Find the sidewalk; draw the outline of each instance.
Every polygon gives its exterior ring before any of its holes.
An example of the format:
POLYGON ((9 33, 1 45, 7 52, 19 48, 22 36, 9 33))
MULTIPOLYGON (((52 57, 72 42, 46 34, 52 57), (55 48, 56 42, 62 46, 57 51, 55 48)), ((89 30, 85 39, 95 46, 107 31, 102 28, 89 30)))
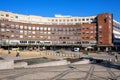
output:
MULTIPOLYGON (((11 51, 10 55, 9 53, 8 55, 8 50, 4 50, 0 53, 0 57, 2 57, 6 59, 11 59, 18 60, 22 59, 35 58, 45 57, 50 58, 59 59, 63 57, 52 55, 46 55, 46 51, 38 51, 40 52, 34 51, 20 51, 20 56, 16 57, 17 52, 15 51, 11 51)), ((48 50, 47 53, 49 52, 48 50)))

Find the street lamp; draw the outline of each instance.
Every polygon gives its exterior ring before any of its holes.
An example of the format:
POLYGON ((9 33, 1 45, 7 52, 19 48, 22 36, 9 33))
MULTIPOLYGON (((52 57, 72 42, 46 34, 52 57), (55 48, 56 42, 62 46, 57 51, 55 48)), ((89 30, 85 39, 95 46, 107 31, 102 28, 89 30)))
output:
POLYGON ((10 54, 11 53, 9 49, 9 36, 7 36, 8 40, 8 54, 10 54))

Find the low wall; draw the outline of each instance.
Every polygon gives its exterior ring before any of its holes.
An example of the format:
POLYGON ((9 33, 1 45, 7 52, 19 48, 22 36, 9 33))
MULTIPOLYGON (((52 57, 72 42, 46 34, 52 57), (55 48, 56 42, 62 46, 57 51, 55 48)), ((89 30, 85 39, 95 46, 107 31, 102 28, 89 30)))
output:
POLYGON ((63 60, 59 61, 55 61, 44 63, 37 64, 31 65, 29 65, 25 68, 31 68, 38 67, 42 67, 53 66, 57 66, 70 64, 71 63, 66 61, 66 60, 63 60))
POLYGON ((14 64, 14 68, 24 68, 28 65, 27 62, 19 62, 14 64))
POLYGON ((0 70, 5 69, 14 69, 14 61, 12 60, 0 60, 0 70))
POLYGON ((77 62, 71 63, 74 64, 89 64, 91 62, 89 60, 85 59, 82 60, 77 62))

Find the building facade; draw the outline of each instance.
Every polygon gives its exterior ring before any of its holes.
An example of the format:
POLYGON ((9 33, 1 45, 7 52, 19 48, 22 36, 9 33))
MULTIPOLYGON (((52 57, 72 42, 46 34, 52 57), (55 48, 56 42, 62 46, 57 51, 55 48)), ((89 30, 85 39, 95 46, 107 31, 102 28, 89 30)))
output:
POLYGON ((88 48, 90 47, 95 48, 97 45, 98 49, 99 50, 104 49, 104 48, 109 50, 112 47, 119 42, 119 38, 120 38, 115 36, 119 36, 120 24, 120 23, 114 20, 113 19, 113 15, 109 13, 104 13, 96 15, 98 16, 79 17, 73 17, 68 15, 68 16, 57 15, 56 14, 54 18, 50 17, 45 17, 29 15, 25 15, 17 14, 9 12, 0 11, 0 43, 1 47, 9 47, 7 46, 13 47, 17 46, 22 48, 25 47, 25 48, 29 46, 34 47, 40 47, 44 45, 45 47, 50 49, 54 47, 60 47, 60 48, 64 47, 68 47, 70 48, 71 46, 75 47, 88 48))

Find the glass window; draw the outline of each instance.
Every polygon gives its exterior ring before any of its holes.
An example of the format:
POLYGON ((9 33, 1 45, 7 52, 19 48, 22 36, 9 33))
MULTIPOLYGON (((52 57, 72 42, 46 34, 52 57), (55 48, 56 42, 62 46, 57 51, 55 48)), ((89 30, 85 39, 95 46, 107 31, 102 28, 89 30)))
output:
POLYGON ((39 34, 39 31, 37 31, 36 34, 39 34))
POLYGON ((51 32, 48 32, 48 34, 51 34, 51 32))
POLYGON ((28 34, 31 34, 31 31, 28 31, 28 34))
POLYGON ((24 29, 27 29, 27 26, 24 26, 24 29))
POLYGON ((4 16, 4 14, 1 14, 1 16, 4 16))
POLYGON ((23 33, 23 30, 20 30, 20 33, 23 33))
POLYGON ((35 36, 31 36, 34 38, 35 38, 35 36))
POLYGON ((54 31, 54 27, 52 27, 52 31, 54 31))
POLYGON ((45 28, 44 26, 44 30, 47 30, 46 26, 45 28))
POLYGON ((11 37, 14 37, 14 35, 11 35, 11 37))
POLYGON ((6 31, 4 30, 6 29, 1 29, 2 32, 6 31))
POLYGON ((40 38, 43 38, 43 36, 40 36, 40 38))
POLYGON ((99 27, 100 28, 102 28, 101 24, 99 27))
POLYGON ((27 31, 24 31, 25 36, 27 33, 27 31))
POLYGON ((5 26, 5 24, 3 23, 1 23, 1 26, 5 26))
POLYGON ((20 35, 20 38, 23 38, 23 35, 20 35))
POLYGON ((15 16, 15 18, 18 18, 18 16, 15 16))
POLYGON ((45 35, 47 32, 44 32, 45 35))
POLYGON ((48 39, 51 39, 50 35, 49 37, 48 35, 48 39))
POLYGON ((39 27, 36 27, 36 30, 39 30, 39 27))
POLYGON ((43 32, 40 32, 40 34, 43 34, 43 32))
POLYGON ((19 32, 19 30, 16 30, 17 35, 19 32))
POLYGON ((35 31, 33 31, 32 34, 35 34, 35 31))
POLYGON ((14 30, 11 30, 12 33, 14 33, 14 30))
POLYGON ((9 17, 9 14, 6 14, 6 17, 9 17))
POLYGON ((23 29, 23 27, 24 26, 20 25, 20 29, 23 29))
POLYGON ((82 19, 82 21, 85 21, 85 19, 82 19))
POLYGON ((16 25, 17 30, 19 27, 19 25, 16 25))
POLYGON ((40 30, 43 30, 43 27, 40 27, 40 30))
POLYGON ((31 38, 31 36, 27 36, 30 38, 31 38))
POLYGON ((8 32, 11 30, 7 29, 5 30, 8 32))
POLYGON ((48 28, 49 32, 51 29, 52 28, 48 28))
POLYGON ((14 28, 14 24, 11 24, 11 28, 14 28))
POLYGON ((35 27, 32 27, 32 30, 35 30, 35 27))
POLYGON ((31 30, 31 27, 29 25, 28 29, 31 30))

